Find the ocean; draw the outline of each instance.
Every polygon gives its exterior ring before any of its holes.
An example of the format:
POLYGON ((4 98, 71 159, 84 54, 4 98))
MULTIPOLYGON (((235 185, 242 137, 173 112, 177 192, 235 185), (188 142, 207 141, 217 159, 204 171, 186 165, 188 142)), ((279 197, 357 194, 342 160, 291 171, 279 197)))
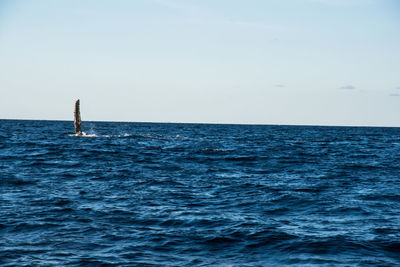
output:
POLYGON ((400 266, 400 128, 192 124, 104 122, 83 122, 83 130, 87 136, 74 136, 73 121, 0 120, 0 266, 7 266, 400 266))

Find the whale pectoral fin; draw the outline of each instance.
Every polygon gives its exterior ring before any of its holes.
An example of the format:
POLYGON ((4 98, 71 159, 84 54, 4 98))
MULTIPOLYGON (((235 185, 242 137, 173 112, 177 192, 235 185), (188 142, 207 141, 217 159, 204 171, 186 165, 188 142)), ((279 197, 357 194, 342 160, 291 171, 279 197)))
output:
POLYGON ((82 136, 82 128, 81 124, 82 124, 81 120, 80 111, 80 101, 78 98, 75 103, 74 120, 75 134, 80 136, 81 134, 82 136))

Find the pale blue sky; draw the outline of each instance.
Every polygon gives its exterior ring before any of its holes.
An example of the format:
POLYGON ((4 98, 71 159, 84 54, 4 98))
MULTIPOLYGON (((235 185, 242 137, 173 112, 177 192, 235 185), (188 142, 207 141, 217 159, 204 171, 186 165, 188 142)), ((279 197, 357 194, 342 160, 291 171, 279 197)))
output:
POLYGON ((72 120, 74 99, 81 98, 82 120, 237 123, 400 126, 400 1, 394 0, 147 0, 115 0, 111 1, 87 0, 30 1, 0 0, 0 118, 72 120))

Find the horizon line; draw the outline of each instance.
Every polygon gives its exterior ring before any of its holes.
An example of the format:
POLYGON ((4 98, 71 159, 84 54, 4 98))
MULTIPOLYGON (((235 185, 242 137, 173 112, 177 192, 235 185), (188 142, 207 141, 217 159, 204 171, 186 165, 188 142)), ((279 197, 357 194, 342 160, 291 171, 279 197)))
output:
MULTIPOLYGON (((363 128, 361 127, 368 128, 400 128, 400 126, 392 126, 370 125, 346 125, 324 124, 285 124, 263 123, 238 123, 216 122, 180 122, 168 121, 170 122, 162 121, 136 121, 102 120, 86 120, 81 122, 84 124, 86 122, 106 122, 129 123, 140 123, 163 124, 193 124, 216 125, 227 125, 260 126, 282 126, 305 127, 356 127, 363 128)), ((56 119, 22 119, 20 118, 16 119, 0 118, 0 120, 17 121, 46 121, 74 122, 74 120, 56 119)))

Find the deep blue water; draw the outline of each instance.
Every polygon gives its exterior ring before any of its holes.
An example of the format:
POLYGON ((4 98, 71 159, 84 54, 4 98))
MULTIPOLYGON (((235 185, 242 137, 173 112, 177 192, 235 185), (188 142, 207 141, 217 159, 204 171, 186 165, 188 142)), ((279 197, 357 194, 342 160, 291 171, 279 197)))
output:
POLYGON ((336 266, 360 265, 391 266, 400 265, 400 128, 320 127, 132 123, 102 122, 83 122, 83 130, 89 135, 85 137, 72 136, 74 122, 0 120, 0 266, 100 266, 273 266, 277 265, 336 266))

